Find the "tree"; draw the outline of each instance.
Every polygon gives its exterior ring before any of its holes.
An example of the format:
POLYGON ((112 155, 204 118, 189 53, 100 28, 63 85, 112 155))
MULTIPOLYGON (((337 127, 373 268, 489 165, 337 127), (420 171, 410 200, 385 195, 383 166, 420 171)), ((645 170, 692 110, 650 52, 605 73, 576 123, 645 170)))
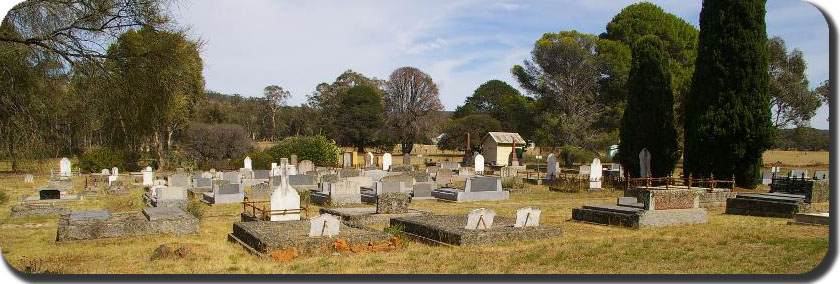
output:
POLYGON ((663 177, 671 174, 679 157, 679 144, 673 107, 674 101, 667 56, 663 42, 656 36, 650 35, 638 39, 632 49, 633 58, 628 82, 629 94, 627 105, 621 120, 620 139, 618 158, 623 166, 633 176, 638 176, 640 165, 638 155, 642 149, 647 148, 651 153, 651 173, 653 177, 663 177))
POLYGON ((438 143, 438 148, 445 150, 466 150, 466 135, 470 134, 470 148, 477 152, 480 148, 481 144, 481 138, 489 132, 502 131, 504 129, 500 121, 486 114, 472 114, 461 118, 453 119, 447 122, 443 130, 444 134, 438 143))
MULTIPOLYGON (((830 81, 826 80, 821 83, 819 87, 815 88, 813 91, 820 99, 823 103, 828 104, 829 104, 830 107, 830 97, 829 82, 830 81)), ((826 120, 830 122, 830 113, 826 120)))
POLYGON ((794 126, 806 126, 815 114, 817 109, 821 104, 819 93, 809 91, 809 83, 805 73, 806 65, 802 51, 796 48, 788 54, 783 38, 773 37, 767 41, 769 60, 769 90, 773 125, 776 129, 794 126))
POLYGON ((384 111, 381 101, 381 97, 373 87, 365 85, 359 85, 349 89, 341 98, 340 104, 338 110, 336 124, 337 128, 341 129, 336 138, 339 145, 346 146, 354 146, 360 152, 364 152, 365 147, 371 146, 375 146, 380 139, 379 132, 383 125, 383 115, 384 111))
POLYGON ((316 132, 319 134, 325 134, 331 137, 336 137, 339 133, 340 129, 335 129, 335 123, 341 96, 354 86, 364 85, 372 87, 381 95, 385 82, 374 77, 367 77, 360 73, 355 72, 351 70, 347 70, 338 76, 333 83, 321 83, 316 86, 316 91, 307 96, 307 104, 314 111, 309 114, 314 114, 309 121, 315 121, 315 125, 319 127, 316 132))
POLYGON ((686 173, 699 177, 729 178, 734 175, 736 183, 739 187, 754 188, 759 177, 762 153, 771 146, 773 133, 768 85, 769 74, 764 0, 705 0, 701 11, 699 45, 694 75, 689 95, 686 101, 684 169, 686 173))
POLYGON ((169 21, 166 8, 171 1, 167 0, 77 0, 73 1, 51 0, 30 0, 21 3, 10 9, 4 21, 4 25, 10 24, 17 28, 15 33, 0 32, 0 42, 20 44, 28 46, 43 56, 56 56, 71 64, 80 59, 113 58, 114 54, 107 54, 104 45, 114 40, 127 30, 143 27, 154 29, 164 28, 169 21))
POLYGON ((271 85, 264 88, 264 94, 266 103, 266 107, 268 108, 271 124, 271 132, 270 139, 276 139, 277 129, 276 117, 280 109, 286 105, 286 101, 291 97, 290 92, 276 85, 271 85))
POLYGON ((439 98, 439 92, 437 87, 430 76, 413 67, 401 67, 392 72, 385 86, 385 94, 384 98, 388 122, 394 137, 401 143, 403 153, 410 153, 413 148, 413 144, 431 133, 438 125, 439 118, 435 117, 442 108, 439 98))
POLYGON ((137 150, 142 143, 151 143, 154 147, 160 168, 165 168, 165 153, 170 148, 172 135, 184 126, 193 113, 195 104, 202 99, 204 94, 203 63, 199 53, 200 43, 188 40, 183 33, 162 31, 145 28, 138 31, 130 30, 119 37, 117 41, 109 47, 108 54, 114 56, 105 60, 105 68, 112 74, 108 78, 113 94, 109 97, 106 105, 110 107, 105 127, 111 129, 114 139, 112 145, 137 150))
POLYGON ((183 149, 193 157, 200 162, 205 162, 213 160, 236 159, 241 157, 253 148, 253 142, 248 135, 247 131, 238 125, 230 124, 201 124, 197 123, 189 125, 184 134, 182 140, 183 149))
POLYGON ((535 126, 533 119, 533 99, 522 95, 519 91, 501 80, 491 80, 486 82, 476 89, 472 96, 467 97, 464 105, 458 107, 453 114, 453 118, 464 118, 476 114, 486 114, 501 124, 501 128, 496 130, 502 130, 518 132, 525 137, 532 137, 535 126))
POLYGON ((524 62, 524 67, 516 64, 512 70, 514 76, 525 90, 536 96, 539 115, 537 119, 539 127, 536 131, 537 143, 556 146, 565 145, 580 146, 589 149, 598 148, 599 133, 595 130, 593 118, 598 116, 602 108, 596 99, 600 80, 604 73, 604 65, 595 52, 599 41, 597 36, 578 33, 577 31, 565 31, 558 33, 546 33, 536 43, 531 55, 531 59, 524 62))

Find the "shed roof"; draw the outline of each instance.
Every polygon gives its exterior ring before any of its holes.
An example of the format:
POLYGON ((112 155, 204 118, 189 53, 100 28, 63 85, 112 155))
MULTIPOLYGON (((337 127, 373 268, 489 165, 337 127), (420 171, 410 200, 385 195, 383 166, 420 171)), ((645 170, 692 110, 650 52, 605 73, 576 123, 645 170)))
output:
POLYGON ((483 139, 488 139, 488 137, 498 144, 510 144, 514 143, 522 145, 526 143, 524 139, 517 133, 503 132, 488 132, 488 135, 483 139))

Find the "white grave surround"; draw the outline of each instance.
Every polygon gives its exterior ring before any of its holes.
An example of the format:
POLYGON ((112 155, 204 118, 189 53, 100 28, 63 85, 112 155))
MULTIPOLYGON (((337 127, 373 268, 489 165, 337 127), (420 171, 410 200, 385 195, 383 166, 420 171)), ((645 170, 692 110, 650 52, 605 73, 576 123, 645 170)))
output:
POLYGON ((485 168, 484 170, 485 164, 484 160, 485 161, 484 157, 480 153, 476 153, 474 157, 474 164, 475 174, 479 175, 483 175, 485 168))
POLYGON ((68 158, 64 157, 60 160, 60 167, 59 176, 62 177, 68 177, 72 176, 72 164, 68 158))
POLYGON ((534 209, 530 207, 525 207, 517 210, 516 215, 516 220, 514 226, 518 228, 525 227, 539 227, 539 222, 541 213, 541 209, 534 209))
POLYGON ((384 153, 382 157, 383 162, 382 163, 382 170, 387 171, 389 170, 392 164, 392 155, 389 153, 384 153))
POLYGON ((590 167, 589 182, 589 189, 601 189, 602 185, 602 177, 603 171, 600 159, 594 158, 592 162, 590 167))
POLYGON ((640 167, 640 177, 647 177, 651 176, 650 162, 651 156, 650 152, 645 148, 644 148, 640 151, 639 155, 640 167))
POLYGON ((310 219, 310 230, 308 236, 311 237, 329 237, 338 236, 340 231, 340 221, 338 217, 330 214, 322 214, 310 219))
POLYGON ((546 168, 548 178, 551 179, 555 177, 557 173, 557 166, 558 166, 556 157, 553 153, 548 155, 547 160, 547 170, 546 168))
POLYGON ((271 221, 285 221, 300 220, 301 216, 299 211, 300 207, 300 196, 296 190, 289 185, 288 180, 288 175, 284 175, 279 177, 281 181, 279 186, 275 188, 271 195, 270 203, 271 211, 274 212, 278 212, 281 210, 294 210, 298 213, 292 214, 272 214, 270 218, 271 221))
POLYGON ((489 209, 483 208, 472 210, 468 215, 467 223, 465 227, 466 230, 477 230, 475 229, 484 230, 489 230, 492 226, 495 215, 496 215, 494 211, 489 209))
POLYGON ((243 164, 243 168, 250 170, 252 170, 252 159, 248 156, 245 157, 243 164))

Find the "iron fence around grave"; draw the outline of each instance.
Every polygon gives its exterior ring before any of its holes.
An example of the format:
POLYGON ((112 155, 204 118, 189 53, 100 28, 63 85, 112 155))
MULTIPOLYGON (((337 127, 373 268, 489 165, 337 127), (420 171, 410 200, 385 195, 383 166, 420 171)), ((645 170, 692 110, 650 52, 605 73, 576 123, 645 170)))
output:
POLYGON ((270 208, 270 201, 249 201, 248 197, 245 197, 242 203, 243 205, 243 214, 250 214, 250 217, 254 220, 270 221, 272 216, 280 216, 294 214, 299 214, 303 216, 309 218, 308 209, 303 207, 296 209, 271 210, 265 208, 270 208))
POLYGON ((672 176, 655 178, 651 177, 633 178, 627 178, 623 188, 626 189, 640 187, 644 187, 656 190, 657 189, 663 190, 676 189, 677 187, 690 189, 695 188, 699 189, 704 188, 708 189, 721 188, 727 188, 734 189, 735 185, 734 177, 729 180, 717 180, 713 177, 706 179, 696 179, 691 176, 686 178, 682 177, 673 177, 672 176))

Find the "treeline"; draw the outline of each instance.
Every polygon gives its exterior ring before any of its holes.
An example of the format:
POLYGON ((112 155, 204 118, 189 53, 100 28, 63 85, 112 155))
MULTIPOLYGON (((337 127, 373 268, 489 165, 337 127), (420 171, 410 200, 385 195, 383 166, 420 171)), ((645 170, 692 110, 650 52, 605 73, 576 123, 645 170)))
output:
POLYGON ((814 151, 830 151, 830 134, 829 130, 823 130, 806 127, 798 127, 800 128, 788 129, 781 129, 776 131, 773 148, 781 150, 814 151))

